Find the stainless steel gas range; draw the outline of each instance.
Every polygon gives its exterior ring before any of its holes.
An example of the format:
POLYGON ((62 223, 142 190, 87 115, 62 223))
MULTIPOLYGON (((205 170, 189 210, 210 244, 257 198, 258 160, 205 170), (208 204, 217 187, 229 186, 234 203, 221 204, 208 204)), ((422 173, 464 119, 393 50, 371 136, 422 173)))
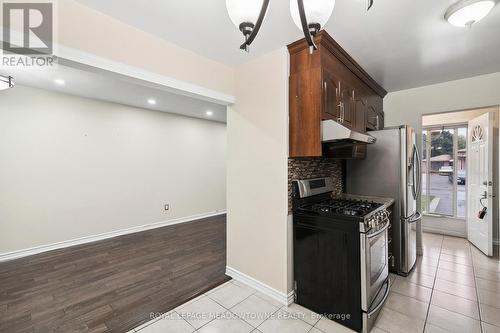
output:
POLYGON ((393 204, 393 199, 356 196, 332 196, 333 186, 330 178, 313 179, 295 181, 293 186, 294 260, 295 302, 359 332, 369 332, 389 293, 388 231, 391 225, 389 207, 393 204))

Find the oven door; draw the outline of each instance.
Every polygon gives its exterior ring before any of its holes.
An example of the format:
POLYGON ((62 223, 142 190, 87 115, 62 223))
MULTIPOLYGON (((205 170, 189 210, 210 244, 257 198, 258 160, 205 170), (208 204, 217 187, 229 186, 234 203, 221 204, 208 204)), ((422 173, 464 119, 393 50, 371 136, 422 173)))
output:
POLYGON ((375 230, 372 230, 365 234, 361 233, 360 239, 361 255, 361 297, 362 309, 365 313, 369 311, 375 298, 386 281, 389 275, 388 262, 388 235, 389 221, 386 219, 386 223, 375 230))

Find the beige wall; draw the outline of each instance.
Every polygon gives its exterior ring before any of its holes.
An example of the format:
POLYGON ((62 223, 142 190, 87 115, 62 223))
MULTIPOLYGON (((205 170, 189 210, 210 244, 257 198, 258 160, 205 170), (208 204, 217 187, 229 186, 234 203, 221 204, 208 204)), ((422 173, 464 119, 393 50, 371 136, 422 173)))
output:
MULTIPOLYGON (((500 105, 500 72, 491 74, 474 77, 406 90, 389 93, 384 101, 384 107, 386 119, 386 126, 393 126, 403 124, 408 124, 415 128, 419 137, 418 142, 421 146, 422 115, 451 111, 475 109, 486 107, 500 105)), ((424 226, 430 226, 435 229, 436 223, 435 219, 424 218, 424 226)), ((498 242, 498 232, 495 232, 495 238, 498 242)), ((496 221, 496 229, 498 230, 498 221, 496 221)))
MULTIPOLYGON (((231 95, 234 95, 234 69, 223 64, 211 60, 126 24, 111 17, 84 6, 73 0, 62 0, 57 2, 57 9, 59 13, 57 17, 58 29, 58 42, 64 46, 73 48, 111 60, 144 69, 159 74, 198 85, 231 95)), ((180 34, 183 27, 179 27, 180 34)))
POLYGON ((227 241, 227 265, 232 268, 253 278, 283 293, 287 293, 287 179, 288 131, 288 55, 286 49, 282 48, 238 67, 236 71, 236 103, 228 112, 227 206, 228 210, 227 241))
POLYGON ((135 108, 20 86, 0 92, 0 254, 17 250, 183 217, 226 209, 225 187, 226 128, 224 124, 135 108), (163 211, 166 203, 170 204, 170 212, 163 211))
POLYGON ((456 124, 467 123, 471 120, 487 112, 498 112, 498 107, 494 107, 492 108, 484 108, 462 111, 458 111, 441 113, 425 115, 422 118, 422 125, 423 127, 444 125, 449 124, 456 124))
POLYGON ((386 115, 386 125, 390 126, 404 124, 408 124, 412 126, 420 133, 421 125, 421 118, 423 114, 479 108, 489 106, 500 105, 500 73, 491 74, 437 84, 406 90, 389 93, 384 101, 384 108, 386 115))

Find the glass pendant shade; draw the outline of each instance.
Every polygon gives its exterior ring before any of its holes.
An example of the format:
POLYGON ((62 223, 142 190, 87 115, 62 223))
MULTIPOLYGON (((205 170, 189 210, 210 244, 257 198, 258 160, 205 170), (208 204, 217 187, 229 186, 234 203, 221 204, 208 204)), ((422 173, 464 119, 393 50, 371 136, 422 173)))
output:
POLYGON ((240 30, 240 24, 245 23, 250 23, 255 25, 258 19, 264 0, 226 0, 226 7, 231 20, 236 27, 240 30))
MULTIPOLYGON (((332 14, 335 4, 335 0, 303 0, 304 6, 307 22, 309 25, 314 24, 319 24, 322 29, 330 18, 332 14)), ((291 15, 296 26, 302 31, 302 25, 299 12, 297 0, 290 0, 290 9, 291 15)))
POLYGON ((488 15, 495 5, 495 1, 491 0, 467 0, 465 1, 461 1, 451 6, 448 10, 445 15, 446 20, 451 24, 457 27, 470 27, 475 23, 479 21, 488 15))

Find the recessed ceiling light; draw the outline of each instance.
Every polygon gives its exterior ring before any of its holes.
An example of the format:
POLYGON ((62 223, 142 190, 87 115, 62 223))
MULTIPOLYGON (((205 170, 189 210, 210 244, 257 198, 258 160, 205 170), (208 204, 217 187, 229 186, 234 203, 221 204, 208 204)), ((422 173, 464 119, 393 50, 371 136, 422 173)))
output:
POLYGON ((154 99, 149 99, 147 100, 148 104, 152 105, 156 105, 156 100, 154 99))
POLYGON ((55 79, 54 82, 58 85, 65 85, 65 81, 62 79, 55 79))
POLYGON ((14 86, 14 82, 12 77, 10 76, 0 76, 0 90, 3 90, 11 88, 14 86))
POLYGON ((206 111, 206 115, 209 116, 213 116, 213 111, 206 111))
POLYGON ((495 5, 495 0, 462 0, 449 7, 445 15, 445 19, 451 24, 458 27, 470 27, 488 15, 495 5))

